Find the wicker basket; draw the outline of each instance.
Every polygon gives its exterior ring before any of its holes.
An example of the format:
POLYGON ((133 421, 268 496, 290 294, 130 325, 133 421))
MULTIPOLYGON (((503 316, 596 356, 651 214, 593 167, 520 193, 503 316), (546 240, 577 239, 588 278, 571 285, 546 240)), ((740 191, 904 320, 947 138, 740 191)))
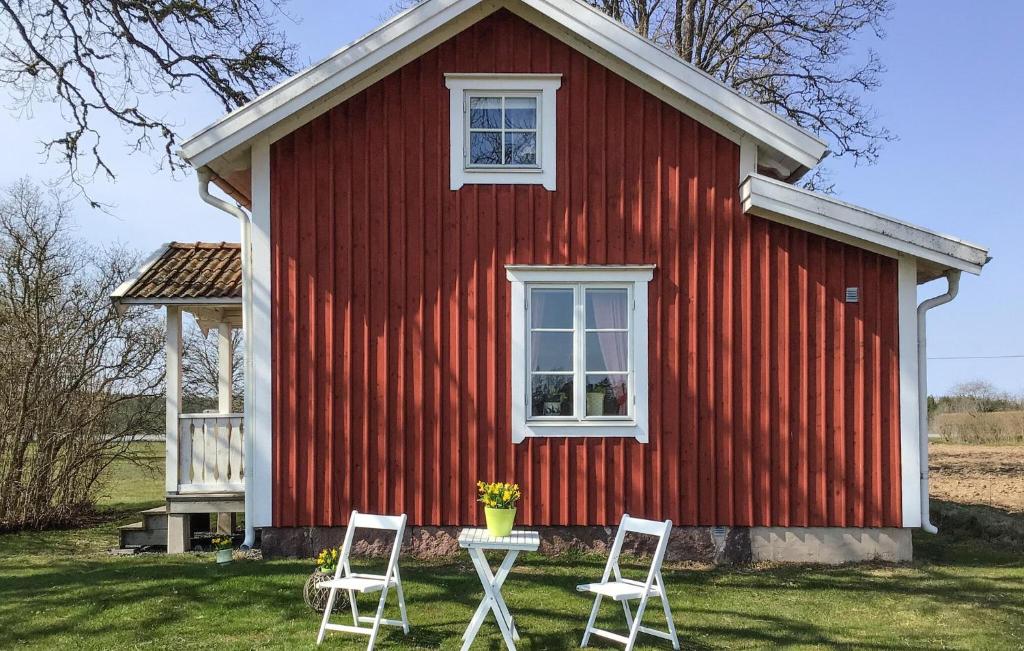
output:
MULTIPOLYGON (((333 575, 321 572, 317 569, 310 576, 307 580, 304 587, 303 593, 305 604, 317 613, 323 613, 328 598, 329 590, 316 587, 318 583, 326 580, 333 579, 333 575)), ((340 591, 336 594, 333 612, 337 612, 347 609, 349 605, 347 592, 340 591)))

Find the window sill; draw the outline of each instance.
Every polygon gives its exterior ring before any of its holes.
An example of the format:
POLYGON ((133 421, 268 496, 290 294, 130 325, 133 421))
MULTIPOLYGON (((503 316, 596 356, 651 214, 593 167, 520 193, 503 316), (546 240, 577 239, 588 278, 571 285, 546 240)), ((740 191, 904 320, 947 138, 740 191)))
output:
POLYGON ((619 421, 603 423, 558 422, 552 421, 546 421, 522 423, 515 427, 513 433, 513 443, 519 443, 532 438, 551 438, 555 437, 568 438, 631 438, 643 443, 648 443, 648 431, 633 421, 619 421))
POLYGON ((541 185, 550 191, 555 191, 556 187, 554 175, 537 168, 463 168, 460 173, 454 173, 452 179, 451 190, 459 190, 463 185, 486 184, 527 185, 541 185))

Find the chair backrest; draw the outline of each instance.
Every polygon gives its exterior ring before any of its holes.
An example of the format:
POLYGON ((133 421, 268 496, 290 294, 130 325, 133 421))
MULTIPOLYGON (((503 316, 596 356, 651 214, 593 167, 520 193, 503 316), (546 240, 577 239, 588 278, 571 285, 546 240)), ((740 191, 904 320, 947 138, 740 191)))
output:
POLYGON ((394 516, 367 514, 353 510, 350 516, 342 549, 335 576, 340 578, 343 569, 346 575, 351 573, 349 557, 354 539, 355 531, 359 529, 371 529, 395 531, 395 537, 385 576, 390 578, 396 565, 400 551, 407 519, 406 514, 394 516))
POLYGON ((626 533, 635 533, 657 537, 658 541, 647 578, 648 587, 652 582, 655 575, 660 569, 667 547, 672 526, 672 520, 659 521, 636 518, 624 514, 621 521, 609 555, 602 581, 607 582, 613 572, 617 581, 622 579, 618 564, 618 560, 626 533))

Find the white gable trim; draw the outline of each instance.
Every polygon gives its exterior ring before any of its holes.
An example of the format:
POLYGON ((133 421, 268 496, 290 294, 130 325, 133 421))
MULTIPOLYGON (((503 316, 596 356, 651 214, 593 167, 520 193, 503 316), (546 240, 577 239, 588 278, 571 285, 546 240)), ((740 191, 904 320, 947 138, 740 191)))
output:
MULTIPOLYGON (((183 143, 182 154, 194 167, 201 167, 242 146, 261 133, 290 118, 287 131, 274 130, 278 137, 315 117, 497 9, 503 6, 532 21, 539 15, 625 64, 656 84, 685 100, 684 105, 699 109, 687 112, 700 122, 720 121, 792 160, 795 166, 813 167, 827 152, 824 142, 635 33, 604 14, 577 0, 427 0, 310 68, 283 82, 248 104, 233 111, 183 143)), ((575 44, 576 48, 593 57, 595 53, 575 44)))
POLYGON ((110 298, 116 302, 126 302, 122 298, 139 280, 170 248, 171 243, 165 243, 159 248, 144 259, 130 274, 128 278, 111 293, 110 298))
POLYGON ((744 212, 790 225, 893 257, 901 253, 948 268, 979 274, 988 259, 988 251, 983 247, 903 222, 827 196, 798 188, 786 183, 752 173, 740 185, 741 202, 744 212))
MULTIPOLYGON (((531 20, 529 12, 522 11, 523 6, 531 8, 546 18, 622 62, 701 110, 676 107, 698 120, 715 128, 714 122, 720 120, 727 123, 740 134, 745 134, 806 168, 813 168, 827 154, 827 144, 816 136, 798 127, 763 105, 743 95, 662 47, 645 38, 591 5, 574 0, 522 0, 508 3, 510 11, 531 20)), ((595 54, 578 48, 593 59, 595 54)), ((648 85, 639 84, 650 92, 648 85)))
POLYGON ((329 101, 276 137, 284 135, 387 75, 395 69, 414 59, 495 10, 502 3, 489 0, 426 0, 394 18, 318 63, 286 80, 247 104, 229 113, 192 137, 182 145, 181 154, 196 168, 206 165, 223 155, 247 143, 258 135, 338 90, 346 91, 329 101))

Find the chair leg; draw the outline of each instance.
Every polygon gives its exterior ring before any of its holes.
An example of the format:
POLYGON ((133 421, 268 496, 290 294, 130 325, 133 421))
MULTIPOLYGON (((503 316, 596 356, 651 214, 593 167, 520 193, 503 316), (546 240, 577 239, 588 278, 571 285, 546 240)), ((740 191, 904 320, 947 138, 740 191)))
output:
POLYGON ((648 595, 644 595, 641 599, 631 627, 629 636, 625 651, 632 651, 633 648, 640 629, 642 619, 646 606, 648 595))
POLYGON ((367 651, 372 651, 381 625, 381 621, 388 592, 388 586, 386 583, 382 590, 380 599, 374 620, 367 648, 367 651))
POLYGON ((621 603, 624 611, 626 622, 627 629, 631 629, 633 624, 633 620, 632 613, 630 609, 628 599, 624 599, 621 603))
POLYGON ((397 566, 395 567, 396 588, 403 627, 404 634, 408 635, 409 631, 409 626, 403 588, 400 575, 397 566))
POLYGON ((602 595, 596 595, 594 603, 580 646, 585 647, 587 646, 593 629, 600 606, 602 598, 602 595))
POLYGON ((332 611, 337 591, 335 588, 331 588, 329 592, 321 625, 319 630, 316 644, 320 645, 324 638, 326 631, 326 627, 329 621, 329 618, 332 611))
POLYGON ((359 612, 356 600, 356 593, 351 590, 347 590, 350 606, 353 618, 353 625, 357 627, 359 626, 359 612))
POLYGON ((659 586, 661 593, 660 597, 661 599, 664 613, 670 634, 672 638, 673 649, 677 651, 680 649, 677 633, 666 590, 659 574, 659 586))

